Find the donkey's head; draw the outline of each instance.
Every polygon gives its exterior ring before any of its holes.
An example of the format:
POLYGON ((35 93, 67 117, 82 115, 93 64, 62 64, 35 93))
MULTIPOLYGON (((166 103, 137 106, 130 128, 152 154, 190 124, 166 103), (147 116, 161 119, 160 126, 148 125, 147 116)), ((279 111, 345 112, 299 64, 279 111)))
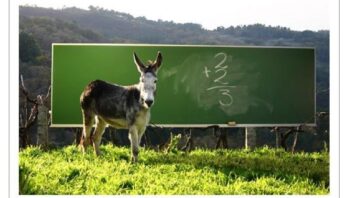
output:
POLYGON ((157 77, 157 72, 162 62, 162 56, 160 52, 158 52, 157 56, 155 61, 148 61, 148 64, 143 64, 137 56, 135 52, 134 53, 134 61, 137 67, 137 68, 141 75, 140 78, 139 86, 141 103, 146 108, 150 108, 154 102, 155 98, 156 89, 157 77))

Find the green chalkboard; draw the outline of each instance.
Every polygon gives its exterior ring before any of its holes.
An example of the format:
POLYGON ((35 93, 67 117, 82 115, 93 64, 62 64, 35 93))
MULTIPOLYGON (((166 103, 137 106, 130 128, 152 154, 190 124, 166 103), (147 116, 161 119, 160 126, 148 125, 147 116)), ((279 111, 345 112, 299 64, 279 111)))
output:
POLYGON ((161 51, 163 58, 163 63, 158 73, 157 94, 155 103, 151 110, 151 123, 164 126, 175 127, 199 127, 217 124, 224 127, 229 122, 235 122, 237 126, 292 126, 304 123, 315 125, 315 50, 311 48, 261 47, 217 46, 160 45, 112 44, 52 44, 52 127, 81 126, 82 121, 79 100, 80 95, 84 87, 92 80, 99 79, 122 85, 138 84, 139 74, 133 61, 132 53, 136 52, 142 61, 153 60, 156 56, 157 51, 161 51))

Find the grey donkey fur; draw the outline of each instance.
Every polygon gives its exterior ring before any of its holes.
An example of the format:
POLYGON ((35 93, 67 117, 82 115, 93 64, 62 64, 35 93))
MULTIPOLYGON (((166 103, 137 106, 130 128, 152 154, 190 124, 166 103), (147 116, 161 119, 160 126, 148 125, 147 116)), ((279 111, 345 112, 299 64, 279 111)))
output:
POLYGON ((102 154, 99 148, 105 127, 109 125, 115 128, 120 128, 129 129, 129 138, 131 145, 131 162, 137 162, 138 158, 139 146, 141 139, 150 120, 150 108, 154 102, 154 98, 156 90, 157 72, 162 62, 162 56, 159 51, 155 61, 149 61, 147 65, 144 65, 139 59, 135 52, 133 55, 134 61, 140 74, 141 74, 139 83, 128 86, 121 86, 116 84, 112 84, 101 80, 96 80, 89 83, 81 94, 80 101, 83 119, 83 131, 80 143, 84 153, 88 145, 92 144, 94 148, 96 155, 102 154), (96 125, 93 133, 91 135, 91 130, 95 119, 96 125))

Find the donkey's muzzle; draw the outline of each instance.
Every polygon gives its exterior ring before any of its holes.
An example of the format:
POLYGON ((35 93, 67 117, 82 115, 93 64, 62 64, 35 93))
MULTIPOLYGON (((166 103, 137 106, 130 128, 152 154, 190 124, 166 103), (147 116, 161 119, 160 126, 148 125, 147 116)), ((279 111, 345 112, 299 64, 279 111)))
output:
POLYGON ((146 100, 145 102, 149 108, 150 107, 151 107, 154 101, 152 100, 146 100))

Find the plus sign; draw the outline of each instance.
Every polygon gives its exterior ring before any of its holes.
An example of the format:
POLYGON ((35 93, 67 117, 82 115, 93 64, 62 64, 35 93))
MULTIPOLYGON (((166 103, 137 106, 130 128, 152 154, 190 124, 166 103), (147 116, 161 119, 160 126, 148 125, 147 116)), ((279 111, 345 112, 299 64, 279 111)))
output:
POLYGON ((204 72, 203 73, 207 76, 205 77, 209 78, 209 72, 211 72, 211 70, 207 70, 209 69, 205 66, 204 68, 204 72))

